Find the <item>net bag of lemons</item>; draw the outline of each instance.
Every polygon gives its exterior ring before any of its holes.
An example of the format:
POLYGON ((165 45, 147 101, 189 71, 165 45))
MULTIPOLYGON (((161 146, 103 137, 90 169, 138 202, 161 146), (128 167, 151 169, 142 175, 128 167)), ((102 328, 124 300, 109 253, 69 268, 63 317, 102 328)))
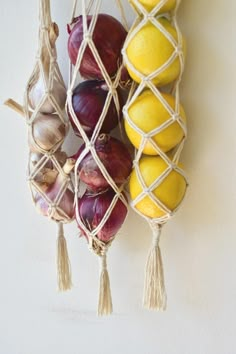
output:
POLYGON ((124 63, 133 82, 128 100, 123 110, 125 121, 125 130, 130 141, 135 148, 135 156, 129 186, 131 205, 136 212, 148 221, 153 233, 153 242, 146 265, 143 304, 147 309, 165 310, 167 301, 164 279, 162 260, 159 243, 162 227, 177 211, 184 197, 188 183, 183 167, 179 160, 187 135, 185 111, 180 101, 180 91, 179 87, 184 68, 185 54, 185 43, 177 23, 176 15, 180 0, 129 0, 137 16, 128 34, 122 51, 124 63))
POLYGON ((57 56, 55 44, 59 34, 58 26, 51 20, 50 4, 50 0, 39 0, 39 19, 40 23, 39 32, 39 42, 37 56, 35 66, 26 86, 25 97, 23 106, 11 99, 8 100, 4 103, 24 117, 28 126, 28 140, 29 148, 28 171, 28 179, 33 201, 37 210, 41 215, 45 216, 54 221, 58 224, 58 252, 57 257, 58 279, 58 289, 64 291, 70 289, 72 285, 70 264, 68 254, 66 241, 64 234, 63 225, 74 220, 74 191, 70 173, 74 167, 74 163, 61 148, 67 134, 68 128, 68 122, 64 108, 66 100, 66 88, 57 63, 57 56))
MULTIPOLYGON (((75 165, 75 200, 76 220, 82 236, 85 236, 88 242, 89 249, 99 257, 100 265, 100 273, 98 311, 98 315, 110 315, 113 309, 109 276, 107 266, 107 252, 116 236, 126 217, 128 208, 127 198, 124 191, 124 186, 131 172, 132 166, 132 159, 122 139, 118 128, 116 136, 112 135, 114 128, 119 127, 122 114, 122 95, 119 88, 122 71, 122 56, 121 52, 127 33, 125 23, 123 24, 114 17, 102 12, 103 1, 99 0, 93 1, 74 1, 71 23, 68 27, 69 36, 68 43, 68 52, 70 60, 70 78, 67 102, 67 109, 75 134, 84 141, 77 154, 74 155, 75 165), (81 14, 76 18, 76 13, 79 8, 81 14)), ((122 15, 123 11, 122 3, 118 2, 122 15)))

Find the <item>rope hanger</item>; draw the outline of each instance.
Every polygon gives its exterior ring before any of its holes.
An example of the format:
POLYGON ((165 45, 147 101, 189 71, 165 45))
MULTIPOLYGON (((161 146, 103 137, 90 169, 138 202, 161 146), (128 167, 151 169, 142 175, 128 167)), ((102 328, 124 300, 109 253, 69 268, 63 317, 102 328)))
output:
POLYGON ((139 84, 133 83, 132 92, 123 110, 124 118, 128 123, 141 137, 141 142, 138 149, 135 149, 135 157, 133 164, 142 191, 130 204, 135 211, 149 223, 153 236, 153 244, 149 256, 146 268, 146 272, 143 303, 146 308, 153 309, 165 309, 167 300, 164 282, 164 277, 162 261, 159 245, 160 236, 163 225, 174 216, 180 205, 178 205, 173 211, 154 194, 154 190, 174 171, 178 172, 185 180, 188 187, 187 177, 183 169, 178 166, 179 161, 182 150, 187 137, 187 129, 186 124, 180 116, 180 84, 183 74, 185 61, 183 50, 183 39, 176 18, 180 0, 176 0, 176 6, 172 13, 162 14, 158 14, 158 11, 166 4, 168 0, 162 0, 149 12, 142 6, 138 0, 132 0, 131 4, 137 16, 129 32, 122 51, 125 66, 129 66, 134 74, 141 80, 139 84), (173 47, 173 54, 158 68, 146 76, 139 71, 128 58, 127 49, 134 37, 150 22, 159 31, 163 34, 173 47), (149 89, 169 114, 170 118, 162 124, 148 133, 146 133, 133 122, 129 114, 129 109, 145 89, 149 89), (164 160, 167 166, 161 175, 149 186, 146 184, 141 171, 139 163, 144 153, 143 152, 147 141, 159 156, 164 160), (175 98, 175 109, 171 107, 162 95, 161 87, 157 87, 152 80, 158 75, 162 73, 173 64, 177 57, 180 63, 180 73, 178 77, 172 84, 170 88, 171 93, 175 98), (183 131, 183 137, 181 141, 174 150, 174 156, 171 157, 161 149, 158 145, 152 138, 157 134, 162 132, 176 121, 183 131), (146 197, 149 197, 156 207, 162 210, 165 214, 161 217, 155 218, 151 218, 141 213, 135 206, 146 197), (158 20, 164 16, 169 19, 177 34, 177 41, 158 20))

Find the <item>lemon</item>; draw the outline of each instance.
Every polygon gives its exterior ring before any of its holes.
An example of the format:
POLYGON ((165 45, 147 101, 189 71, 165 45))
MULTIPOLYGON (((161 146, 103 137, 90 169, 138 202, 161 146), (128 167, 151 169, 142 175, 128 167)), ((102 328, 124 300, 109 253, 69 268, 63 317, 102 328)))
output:
MULTIPOLYGON (((169 60, 175 49, 171 42, 168 39, 158 28, 148 21, 129 42, 126 50, 127 56, 130 62, 141 74, 147 76, 157 70, 169 60)), ((163 86, 177 79, 180 73, 181 67, 179 55, 177 56, 173 62, 163 71, 154 77, 153 83, 158 86, 163 86)), ((177 42, 177 34, 176 29, 172 26, 168 20, 164 18, 160 18, 158 21, 177 42)), ((133 72, 128 62, 126 65, 131 78, 135 81, 139 83, 141 82, 141 78, 133 72)))
MULTIPOLYGON (((129 117, 133 123, 145 133, 148 133, 157 128, 167 121, 171 116, 165 107, 161 102, 154 94, 151 90, 148 89, 140 94, 128 110, 129 117)), ((159 133, 153 136, 152 138, 159 147, 165 152, 166 152, 175 147, 182 139, 184 135, 184 132, 179 123, 175 121, 170 125, 159 133)), ((142 135, 138 132, 125 120, 125 128, 127 136, 133 145, 138 149, 141 143, 142 135)), ((163 98, 168 104, 175 112, 175 99, 171 94, 162 93, 163 98)), ((144 148, 143 153, 149 155, 157 155, 158 153, 148 140, 144 148)), ((180 115, 184 122, 186 122, 186 115, 181 105, 180 107, 180 115)))
MULTIPOLYGON (((138 2, 148 11, 150 12, 156 5, 160 3, 161 0, 139 0, 138 2)), ((170 11, 174 9, 176 5, 176 0, 168 0, 161 8, 158 12, 159 13, 169 12, 170 11)), ((131 0, 131 4, 132 3, 134 2, 131 0)))
MULTIPOLYGON (((186 188, 186 180, 181 174, 174 170, 172 170, 168 176, 164 180, 153 192, 156 197, 165 205, 172 211, 180 204, 185 194, 186 188)), ((151 185, 168 167, 167 163, 161 158, 158 156, 153 157, 145 156, 140 159, 139 164, 140 171, 143 178, 147 187, 151 185)), ((135 205, 135 208, 139 210, 142 214, 151 218, 157 218, 165 216, 166 212, 156 205, 149 196, 145 196, 142 200, 135 205)), ((134 200, 142 191, 142 187, 139 181, 135 170, 133 170, 131 174, 129 185, 130 190, 131 200, 134 200)))

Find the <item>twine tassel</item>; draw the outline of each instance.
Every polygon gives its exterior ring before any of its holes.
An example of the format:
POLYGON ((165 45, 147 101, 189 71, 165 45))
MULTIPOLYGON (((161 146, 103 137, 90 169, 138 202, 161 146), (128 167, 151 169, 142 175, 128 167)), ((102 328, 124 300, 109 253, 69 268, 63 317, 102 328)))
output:
POLYGON ((105 315, 109 315, 111 314, 113 310, 111 293, 110 286, 109 273, 108 275, 106 260, 106 254, 101 256, 102 268, 101 267, 100 282, 99 296, 98 309, 98 315, 101 316, 105 315))
POLYGON ((153 246, 149 254, 146 266, 145 283, 144 287, 143 306, 148 309, 155 310, 166 310, 167 299, 164 281, 164 275, 162 259, 161 253, 159 245, 160 228, 158 228, 158 233, 154 234, 153 246))
POLYGON ((58 232, 57 251, 57 260, 58 282, 58 289, 61 291, 65 291, 70 290, 72 286, 71 273, 71 268, 68 253, 66 240, 64 236, 64 232, 63 225, 61 222, 58 224, 59 228, 58 232))

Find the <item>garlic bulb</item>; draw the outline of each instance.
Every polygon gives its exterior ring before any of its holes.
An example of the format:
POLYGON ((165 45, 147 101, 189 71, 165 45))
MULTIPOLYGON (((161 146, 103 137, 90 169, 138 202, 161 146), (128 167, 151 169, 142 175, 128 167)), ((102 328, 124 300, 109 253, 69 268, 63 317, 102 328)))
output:
MULTIPOLYGON (((32 152, 31 150, 30 155, 30 166, 31 168, 35 167, 38 162, 44 157, 44 155, 38 152, 32 152)), ((67 158, 67 154, 63 151, 59 149, 53 154, 61 166, 63 166, 66 162, 67 158)), ((51 160, 48 160, 44 167, 46 167, 52 169, 54 168, 53 164, 51 160)))
MULTIPOLYGON (((33 177, 34 181, 38 184, 40 188, 44 190, 50 185, 55 182, 56 179, 58 174, 58 170, 57 169, 54 165, 51 159, 50 159, 44 164, 45 160, 44 159, 44 155, 40 153, 36 152, 30 152, 29 161, 29 172, 28 170, 29 176, 33 177), (37 166, 38 171, 35 175, 35 170, 37 166), (40 168, 40 167, 43 163, 43 167, 40 168)), ((60 166, 62 166, 66 163, 67 156, 65 152, 59 150, 55 152, 54 156, 57 160, 59 162, 60 166)))
MULTIPOLYGON (((73 220, 75 216, 74 201, 74 194, 68 187, 60 199, 59 205, 54 207, 54 210, 52 210, 50 205, 41 194, 37 192, 34 197, 35 204, 37 209, 42 216, 50 217, 54 220, 59 221, 69 221, 73 220)), ((51 202, 53 204, 54 204, 62 187, 66 181, 70 173, 74 167, 74 159, 67 159, 66 163, 63 167, 63 173, 59 173, 54 183, 45 190, 45 193, 51 202)))
POLYGON ((41 152, 40 148, 45 151, 49 151, 56 147, 58 148, 63 142, 66 135, 66 127, 58 115, 54 114, 50 114, 44 115, 46 114, 39 113, 34 120, 29 130, 28 139, 30 150, 34 152, 41 152))
MULTIPOLYGON (((28 96, 29 101, 29 105, 33 110, 37 109, 38 106, 41 102, 43 98, 45 100, 44 101, 42 105, 40 105, 39 112, 48 114, 57 112, 56 111, 56 109, 52 103, 49 97, 44 98, 45 94, 46 95, 44 82, 42 77, 40 76, 37 82, 30 88, 28 96)), ((54 78, 53 85, 53 86, 51 90, 51 95, 53 96, 61 110, 64 110, 66 99, 66 90, 63 84, 55 79, 54 78)))
MULTIPOLYGON (((37 69, 33 77, 29 88, 28 95, 29 106, 34 110, 40 105, 39 112, 48 114, 57 112, 57 110, 54 105, 51 101, 50 97, 45 97, 51 93, 51 95, 57 103, 61 110, 64 110, 66 99, 66 89, 62 81, 56 76, 55 71, 52 67, 51 60, 51 56, 47 47, 46 43, 44 43, 41 54, 41 58, 43 70, 44 80, 39 66, 37 66, 37 69), (50 93, 46 92, 48 88, 49 82, 50 72, 53 73, 53 81, 50 87, 50 93)), ((51 48, 51 52, 54 53, 56 59, 56 51, 55 44, 59 34, 59 30, 56 23, 51 23, 49 30, 49 39, 51 48)))

